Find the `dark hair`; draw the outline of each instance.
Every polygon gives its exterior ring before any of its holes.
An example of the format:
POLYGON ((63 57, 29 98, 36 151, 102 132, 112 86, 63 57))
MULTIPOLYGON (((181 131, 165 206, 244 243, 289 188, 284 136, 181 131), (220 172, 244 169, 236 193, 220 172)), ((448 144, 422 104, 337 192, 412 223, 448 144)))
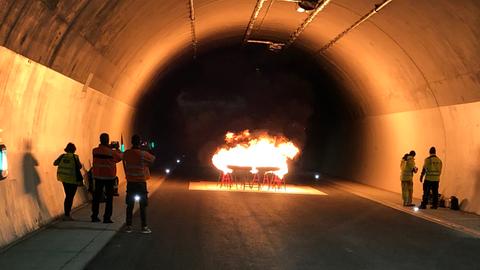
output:
POLYGON ((75 145, 72 143, 68 143, 64 150, 65 152, 70 153, 75 153, 76 149, 75 145))
POLYGON ((131 141, 132 145, 135 146, 140 146, 141 142, 141 139, 139 135, 136 134, 132 136, 131 141))
POLYGON ((408 160, 407 159, 409 155, 407 152, 403 157, 402 159, 404 160, 408 160))
POLYGON ((429 150, 429 153, 432 154, 436 154, 436 148, 432 146, 429 150))
POLYGON ((409 155, 413 157, 417 154, 416 153, 413 149, 412 151, 410 151, 409 155))
POLYGON ((106 133, 102 133, 100 136, 100 143, 103 145, 108 145, 109 141, 109 135, 106 133))

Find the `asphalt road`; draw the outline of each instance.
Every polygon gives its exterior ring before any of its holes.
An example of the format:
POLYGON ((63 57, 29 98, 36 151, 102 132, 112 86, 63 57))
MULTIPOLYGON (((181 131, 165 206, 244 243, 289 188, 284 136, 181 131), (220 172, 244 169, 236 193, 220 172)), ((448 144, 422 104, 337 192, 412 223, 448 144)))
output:
POLYGON ((147 236, 139 233, 139 215, 134 217, 136 231, 130 234, 123 232, 117 234, 89 265, 88 269, 301 269, 480 269, 480 240, 342 191, 331 186, 319 184, 317 188, 327 193, 326 196, 198 191, 189 191, 187 180, 166 180, 156 193, 151 194, 148 211, 148 221, 153 233, 147 236))

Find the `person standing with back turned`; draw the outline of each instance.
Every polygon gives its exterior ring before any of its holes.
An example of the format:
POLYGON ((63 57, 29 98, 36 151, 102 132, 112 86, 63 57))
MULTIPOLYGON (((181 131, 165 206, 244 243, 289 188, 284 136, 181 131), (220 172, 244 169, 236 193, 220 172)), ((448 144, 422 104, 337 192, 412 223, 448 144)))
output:
POLYGON ((435 147, 431 147, 429 151, 430 156, 425 159, 423 167, 420 178, 421 183, 425 175, 425 181, 423 185, 423 193, 422 202, 419 208, 421 209, 425 209, 429 199, 430 190, 432 191, 433 199, 431 209, 437 209, 438 205, 438 194, 439 182, 442 169, 442 162, 436 155, 436 151, 435 147))
POLYGON ((146 207, 148 204, 148 194, 146 181, 150 178, 149 166, 153 164, 156 157, 144 150, 140 149, 141 141, 139 135, 133 135, 131 140, 132 148, 124 152, 124 159, 125 171, 127 182, 127 189, 126 202, 127 206, 126 211, 126 226, 125 231, 129 233, 132 232, 132 218, 135 201, 138 201, 140 205, 141 223, 142 228, 140 232, 148 234, 152 231, 147 227, 146 214, 146 207))
POLYGON ((122 160, 122 154, 120 151, 113 148, 109 145, 109 135, 103 132, 100 136, 100 145, 92 150, 93 157, 93 166, 92 170, 94 181, 94 193, 92 205, 92 209, 91 222, 97 222, 101 221, 98 217, 99 211, 99 205, 100 199, 103 195, 103 191, 105 187, 106 203, 103 219, 103 223, 113 223, 111 218, 113 207, 113 202, 114 184, 116 176, 116 164, 122 160))
POLYGON ((415 161, 414 158, 416 154, 412 149, 409 154, 405 154, 402 160, 400 165, 401 171, 401 182, 402 190, 403 206, 416 206, 412 203, 413 185, 413 173, 417 173, 418 169, 415 165, 415 161))
POLYGON ((80 170, 82 166, 80 161, 78 155, 75 154, 76 148, 73 143, 68 143, 65 149, 64 148, 65 154, 60 155, 54 162, 53 165, 58 166, 57 173, 57 179, 62 182, 64 189, 65 193, 64 208, 64 212, 63 221, 73 221, 73 219, 70 215, 73 203, 74 197, 76 193, 77 187, 83 179, 77 179, 77 170, 80 170))

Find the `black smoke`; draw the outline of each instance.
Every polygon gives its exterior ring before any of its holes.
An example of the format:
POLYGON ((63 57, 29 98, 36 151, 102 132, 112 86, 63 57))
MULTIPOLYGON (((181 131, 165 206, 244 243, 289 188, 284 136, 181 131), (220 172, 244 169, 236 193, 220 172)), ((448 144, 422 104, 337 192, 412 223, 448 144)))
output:
POLYGON ((255 130, 266 130, 272 135, 284 135, 305 150, 303 158, 316 151, 316 140, 321 140, 326 128, 344 116, 345 98, 341 96, 343 92, 312 57, 296 50, 280 53, 271 52, 262 47, 254 47, 227 47, 204 53, 196 59, 178 59, 177 64, 172 64, 147 93, 139 104, 135 127, 142 135, 156 142, 159 164, 166 164, 183 155, 192 162, 202 165, 209 165, 211 156, 218 146, 222 144, 226 131, 238 132, 246 129, 255 130))

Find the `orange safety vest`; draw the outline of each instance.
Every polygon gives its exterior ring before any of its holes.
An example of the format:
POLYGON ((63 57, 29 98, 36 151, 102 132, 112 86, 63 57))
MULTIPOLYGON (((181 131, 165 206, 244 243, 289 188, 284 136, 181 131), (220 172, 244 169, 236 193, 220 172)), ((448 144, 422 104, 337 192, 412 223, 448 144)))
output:
POLYGON ((122 160, 122 154, 118 151, 113 149, 108 146, 103 145, 99 145, 96 149, 95 147, 92 152, 93 156, 93 166, 92 171, 94 179, 105 180, 110 180, 116 178, 116 164, 122 160))
POLYGON ((145 151, 134 148, 128 150, 124 152, 125 172, 127 181, 132 182, 144 182, 148 179, 150 179, 150 172, 148 166, 152 164, 156 157, 145 151))

